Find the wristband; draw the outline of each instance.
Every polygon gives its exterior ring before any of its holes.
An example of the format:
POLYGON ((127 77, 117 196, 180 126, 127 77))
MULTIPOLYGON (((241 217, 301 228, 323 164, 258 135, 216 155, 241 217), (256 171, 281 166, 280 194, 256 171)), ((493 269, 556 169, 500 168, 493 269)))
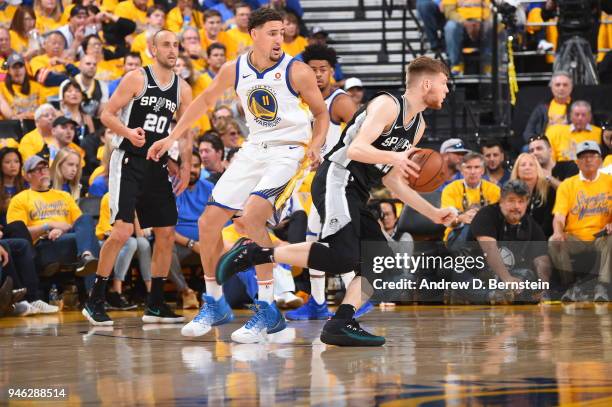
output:
POLYGON ((191 249, 192 249, 195 244, 194 240, 190 239, 189 238, 187 245, 188 248, 191 249))

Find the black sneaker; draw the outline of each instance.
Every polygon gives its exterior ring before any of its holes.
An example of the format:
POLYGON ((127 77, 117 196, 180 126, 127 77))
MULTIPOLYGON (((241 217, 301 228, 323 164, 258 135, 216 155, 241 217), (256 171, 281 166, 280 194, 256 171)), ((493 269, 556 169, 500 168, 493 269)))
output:
POLYGON ((109 292, 107 295, 107 302, 108 306, 107 306, 109 310, 115 310, 126 311, 136 309, 138 305, 129 303, 123 295, 117 292, 109 292))
POLYGON ((91 254, 87 253, 87 254, 82 255, 77 264, 76 275, 77 276, 81 277, 89 275, 96 273, 98 264, 98 259, 91 254))
POLYGON ((184 317, 176 314, 170 309, 166 303, 162 303, 154 306, 150 305, 146 305, 144 313, 142 320, 145 323, 179 323, 184 322, 184 317))
POLYGON ((221 285, 228 281, 233 275, 246 270, 255 265, 255 264, 252 260, 252 251, 259 247, 259 246, 246 238, 240 238, 226 253, 221 256, 217 264, 216 271, 216 277, 217 283, 221 285))
POLYGON ((104 301, 97 301, 93 303, 91 301, 87 301, 82 311, 83 316, 87 318, 92 325, 97 326, 113 326, 113 321, 106 312, 104 305, 104 301))
POLYGON ((372 335, 361 328, 356 320, 352 319, 347 320, 339 319, 331 319, 326 322, 323 328, 320 339, 325 344, 341 346, 352 346, 356 347, 365 346, 382 346, 385 342, 385 338, 381 336, 372 335))

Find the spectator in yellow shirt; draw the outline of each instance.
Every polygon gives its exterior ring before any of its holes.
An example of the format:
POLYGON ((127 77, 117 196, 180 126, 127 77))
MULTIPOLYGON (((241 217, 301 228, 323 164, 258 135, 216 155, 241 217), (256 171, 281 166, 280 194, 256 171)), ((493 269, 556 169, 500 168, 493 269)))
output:
POLYGON ((52 142, 53 138, 52 131, 53 126, 52 125, 58 113, 54 107, 50 104, 43 104, 36 109, 34 117, 36 128, 30 132, 24 135, 19 144, 19 152, 25 163, 31 156, 38 154, 46 157, 48 161, 49 158, 49 152, 46 146, 47 142, 52 142))
POLYGON ((36 30, 36 16, 32 8, 25 6, 20 6, 14 16, 10 26, 10 30, 11 44, 14 50, 22 55, 26 60, 30 60, 33 56, 38 55, 41 51, 41 44, 35 41, 31 42, 30 35, 34 34, 39 35, 38 30, 36 30))
POLYGON ((3 81, 7 71, 4 65, 7 59, 10 55, 14 53, 11 44, 11 39, 10 34, 8 29, 0 26, 0 81, 3 81))
MULTIPOLYGON (((612 176, 599 171, 602 161, 600 146, 591 141, 584 141, 577 146, 577 161, 580 173, 562 182, 557 191, 554 209, 553 234, 549 240, 549 252, 555 266, 561 273, 562 282, 568 284, 573 282, 574 275, 570 255, 591 251, 599 253, 599 282, 595 288, 593 301, 609 301, 608 291, 611 277, 612 262, 612 176)), ((582 297, 581 288, 575 284, 563 295, 562 300, 575 301, 582 297)))
POLYGON ((9 4, 7 0, 0 0, 0 26, 8 28, 13 18, 13 17, 17 10, 17 8, 15 5, 9 4))
POLYGON ((36 27, 41 34, 56 30, 67 22, 67 18, 62 13, 62 5, 61 0, 34 0, 34 9, 36 16, 36 27))
POLYGON ((136 24, 136 32, 139 33, 145 30, 147 26, 147 0, 126 0, 118 3, 118 4, 115 8, 114 13, 116 16, 134 21, 136 24))
MULTIPOLYGON (((207 49, 207 56, 208 68, 205 73, 206 78, 210 78, 211 83, 221 68, 226 61, 226 48, 223 44, 217 43, 212 43, 207 49)), ((222 95, 218 98, 215 105, 216 107, 224 105, 229 106, 236 106, 239 102, 238 97, 233 86, 224 91, 222 95)), ((212 110, 208 113, 212 113, 212 110)))
POLYGON ((235 6, 235 20, 236 26, 226 32, 230 40, 227 44, 223 44, 227 47, 227 59, 231 61, 238 56, 247 52, 253 44, 252 39, 248 30, 248 24, 251 13, 251 7, 245 3, 240 3, 235 6))
POLYGON ((109 81, 121 78, 123 61, 121 58, 116 58, 116 54, 109 49, 105 49, 101 40, 96 34, 86 36, 81 45, 82 50, 85 54, 94 58, 96 63, 95 79, 101 81, 109 81))
POLYGON ((545 134, 547 127, 552 125, 561 124, 570 124, 569 113, 569 106, 571 102, 571 94, 573 90, 573 83, 570 74, 564 71, 553 72, 549 85, 554 98, 548 103, 539 104, 532 112, 523 133, 524 140, 528 142, 530 138, 545 134))
POLYGON ((146 14, 147 18, 147 22, 145 30, 134 37, 131 46, 131 51, 134 52, 141 53, 147 49, 147 42, 146 33, 148 30, 155 31, 162 29, 166 23, 166 14, 164 8, 158 5, 156 5, 148 8, 146 14))
POLYGON ((490 37, 492 25, 490 15, 490 0, 442 0, 441 4, 447 21, 445 25, 444 30, 446 45, 446 49, 450 62, 452 75, 462 75, 464 71, 464 66, 462 56, 463 41, 466 36, 473 42, 479 42, 483 64, 482 69, 485 73, 490 73, 491 43, 490 37))
POLYGON ((202 48, 199 33, 196 28, 189 26, 179 35, 180 44, 184 52, 184 54, 190 58, 193 69, 197 72, 202 72, 206 69, 207 62, 205 58, 205 49, 202 48))
POLYGON ((25 176, 31 187, 19 193, 12 198, 8 208, 7 217, 7 222, 21 221, 26 225, 35 244, 36 254, 36 260, 40 270, 53 263, 68 264, 77 262, 77 275, 83 276, 95 273, 97 267, 99 251, 99 244, 95 234, 95 226, 91 216, 83 214, 74 200, 67 192, 50 189, 50 178, 48 162, 39 156, 35 155, 25 161, 24 168, 25 176))
MULTIPOLYGON (((186 81, 191 87, 195 98, 198 95, 208 87, 212 81, 206 76, 194 70, 191 59, 187 56, 183 54, 178 57, 174 69, 175 73, 186 81)), ((193 126, 191 130, 194 134, 194 137, 210 129, 211 126, 207 111, 204 113, 193 126)))
POLYGON ((286 53, 292 56, 296 56, 302 53, 308 44, 308 42, 305 37, 299 35, 299 24, 297 16, 289 11, 284 17, 284 29, 285 27, 284 40, 282 46, 282 50, 286 53))
POLYGON ((583 141, 592 141, 598 144, 602 144, 602 132, 601 128, 590 124, 592 118, 591 109, 591 105, 585 101, 579 100, 572 103, 570 110, 570 119, 571 123, 566 125, 557 125, 549 126, 546 132, 546 135, 550 142, 553 152, 553 157, 555 161, 571 161, 576 160, 576 146, 583 141))
POLYGON ((59 85, 70 76, 78 75, 79 71, 70 61, 63 57, 65 45, 65 38, 60 32, 54 31, 46 36, 44 43, 44 54, 35 57, 31 60, 29 65, 32 76, 36 78, 37 82, 43 85, 42 94, 45 101, 52 97, 56 97, 59 92, 59 85))
POLYGON ((49 162, 53 162, 57 154, 64 148, 69 148, 75 151, 80 157, 82 166, 84 166, 85 160, 85 153, 83 149, 74 143, 75 131, 77 124, 75 121, 64 116, 59 116, 52 122, 52 134, 53 138, 47 142, 49 153, 49 162))
POLYGON ((9 106, 12 113, 5 118, 12 119, 33 119, 36 108, 40 105, 44 103, 41 92, 41 87, 37 82, 30 80, 26 70, 25 61, 21 55, 15 53, 10 56, 7 61, 8 72, 4 82, 0 82, 0 93, 9 106))
POLYGON ((216 10, 210 9, 204 12, 203 16, 204 24, 204 28, 200 30, 200 37, 202 45, 202 49, 208 49, 209 46, 214 43, 219 43, 227 47, 231 40, 226 32, 222 30, 222 20, 220 12, 216 10))
POLYGON ((498 203, 500 196, 500 188, 495 184, 483 179, 485 172, 485 159, 480 153, 470 152, 463 157, 461 167, 461 172, 464 178, 453 181, 442 190, 441 201, 441 208, 454 207, 459 213, 459 215, 454 223, 447 227, 444 236, 444 240, 449 242, 451 246, 456 242, 466 241, 468 235, 469 227, 474 217, 482 207, 491 204, 498 203))
POLYGON ((188 26, 196 28, 198 30, 203 27, 202 13, 195 8, 193 0, 178 0, 176 6, 168 12, 167 19, 166 28, 178 34, 188 26))

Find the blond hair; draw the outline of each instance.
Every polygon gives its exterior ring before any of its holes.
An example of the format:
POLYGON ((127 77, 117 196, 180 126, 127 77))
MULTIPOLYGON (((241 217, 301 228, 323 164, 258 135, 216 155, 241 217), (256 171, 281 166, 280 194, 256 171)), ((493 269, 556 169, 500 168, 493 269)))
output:
POLYGON ((51 174, 52 188, 62 191, 64 183, 68 182, 71 196, 77 201, 80 197, 81 186, 80 182, 82 174, 81 157, 79 153, 71 148, 67 147, 60 149, 54 159, 50 169, 51 174), (68 181, 66 180, 61 172, 61 166, 71 154, 78 158, 78 166, 77 173, 72 181, 68 181))
POLYGON ((518 173, 519 166, 522 161, 528 159, 535 163, 536 168, 537 180, 535 190, 537 194, 541 197, 541 204, 542 206, 546 203, 548 195, 548 183, 542 168, 537 160, 535 156, 529 153, 521 153, 517 158, 515 162, 512 170, 510 180, 520 180, 518 173))

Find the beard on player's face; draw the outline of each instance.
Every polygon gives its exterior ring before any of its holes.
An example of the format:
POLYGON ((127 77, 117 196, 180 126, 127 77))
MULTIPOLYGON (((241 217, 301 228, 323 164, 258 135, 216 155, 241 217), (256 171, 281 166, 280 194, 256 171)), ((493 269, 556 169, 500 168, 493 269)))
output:
POLYGON ((434 93, 431 89, 424 97, 423 99, 427 107, 431 109, 438 110, 442 108, 443 98, 441 98, 434 93))

